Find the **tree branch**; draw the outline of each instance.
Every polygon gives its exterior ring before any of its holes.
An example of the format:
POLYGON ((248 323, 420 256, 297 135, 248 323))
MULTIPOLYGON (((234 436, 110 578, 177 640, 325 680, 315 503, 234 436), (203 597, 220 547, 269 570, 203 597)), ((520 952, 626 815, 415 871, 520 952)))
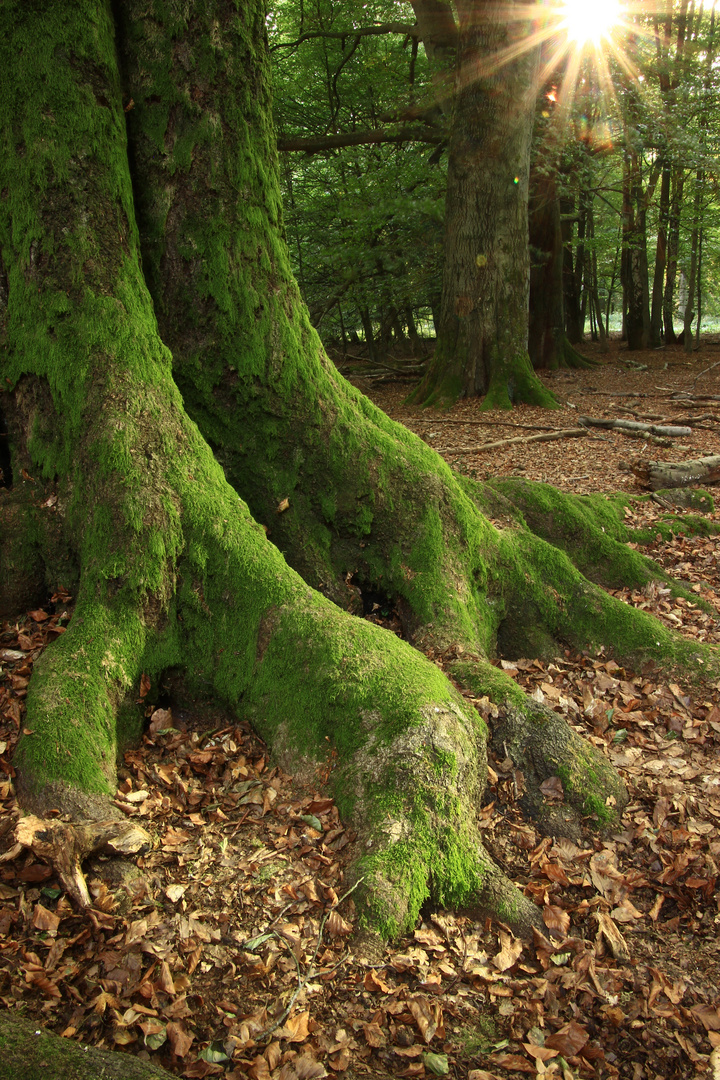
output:
POLYGON ((312 154, 332 149, 354 146, 388 143, 420 142, 436 145, 443 143, 446 137, 440 134, 435 134, 421 128, 405 128, 395 134, 384 129, 369 130, 322 136, 283 138, 277 139, 277 149, 281 152, 303 152, 312 154))
POLYGON ((308 40, 322 38, 344 40, 348 38, 392 34, 401 34, 411 37, 421 37, 418 25, 391 22, 360 28, 355 28, 345 31, 309 31, 301 35, 297 40, 290 42, 281 42, 271 46, 270 51, 274 51, 280 48, 291 48, 296 47, 308 40))

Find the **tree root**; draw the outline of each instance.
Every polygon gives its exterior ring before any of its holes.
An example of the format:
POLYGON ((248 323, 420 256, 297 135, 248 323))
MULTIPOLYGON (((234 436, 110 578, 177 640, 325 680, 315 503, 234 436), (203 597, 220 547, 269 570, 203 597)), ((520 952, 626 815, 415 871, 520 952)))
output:
POLYGON ((16 836, 18 847, 30 848, 36 855, 51 862, 67 892, 81 908, 90 907, 92 903, 80 863, 90 855, 100 852, 118 856, 136 854, 150 847, 152 842, 148 833, 138 825, 125 821, 88 822, 68 823, 56 820, 44 820, 31 815, 20 819, 16 828, 16 836))

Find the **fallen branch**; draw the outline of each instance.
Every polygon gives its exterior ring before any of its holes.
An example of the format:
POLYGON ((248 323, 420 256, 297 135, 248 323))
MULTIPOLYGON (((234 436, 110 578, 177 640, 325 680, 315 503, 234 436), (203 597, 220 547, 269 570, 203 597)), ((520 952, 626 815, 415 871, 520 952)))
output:
POLYGON ((648 423, 621 419, 594 418, 582 415, 579 419, 581 423, 600 428, 616 430, 623 434, 634 436, 649 434, 665 438, 688 437, 692 435, 692 428, 648 423))
POLYGON ((557 429, 551 432, 529 436, 523 436, 500 440, 478 446, 450 448, 445 452, 451 455, 463 455, 497 448, 513 444, 552 441, 566 438, 588 436, 587 428, 571 428, 569 429, 557 429))
POLYGON ((631 463, 631 468, 636 477, 652 490, 668 489, 710 484, 714 484, 720 481, 720 455, 712 455, 702 458, 685 462, 650 462, 638 460, 631 463))
POLYGON ((692 384, 693 390, 697 382, 702 376, 708 373, 720 365, 720 361, 714 363, 709 367, 700 372, 696 377, 692 384))
POLYGON ((409 417, 405 422, 408 424, 412 423, 433 424, 450 425, 473 426, 496 426, 530 430, 537 431, 557 431, 554 427, 537 424, 524 424, 513 421, 483 420, 466 420, 441 418, 435 419, 428 419, 416 417, 409 417))

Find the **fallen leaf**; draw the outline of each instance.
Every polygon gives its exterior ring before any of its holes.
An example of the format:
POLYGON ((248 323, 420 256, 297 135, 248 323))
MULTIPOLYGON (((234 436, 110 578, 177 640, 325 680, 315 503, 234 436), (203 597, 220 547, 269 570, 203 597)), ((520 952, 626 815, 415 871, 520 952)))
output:
POLYGON ((523 949, 523 944, 521 940, 512 937, 501 930, 499 937, 501 948, 499 952, 492 958, 492 962, 496 969, 502 972, 509 969, 515 964, 523 949))
POLYGON ((565 937, 570 927, 570 917, 565 910, 556 905, 546 905, 543 909, 543 920, 548 929, 554 936, 565 937))
POLYGON ((195 1036, 186 1032, 181 1025, 173 1021, 168 1024, 166 1030, 168 1041, 174 1054, 179 1057, 184 1057, 189 1051, 195 1036))
POLYGON ((56 936, 60 922, 60 918, 54 913, 50 911, 37 902, 34 911, 33 926, 38 929, 46 932, 52 937, 56 936))
POLYGON ((588 1031, 581 1025, 574 1021, 570 1021, 564 1025, 556 1032, 545 1038, 545 1046, 556 1050, 566 1058, 577 1055, 585 1046, 589 1039, 588 1031))
POLYGON ((291 1042, 302 1042, 309 1037, 308 1024, 310 1017, 309 1010, 287 1018, 282 1026, 275 1033, 277 1038, 284 1038, 291 1042))

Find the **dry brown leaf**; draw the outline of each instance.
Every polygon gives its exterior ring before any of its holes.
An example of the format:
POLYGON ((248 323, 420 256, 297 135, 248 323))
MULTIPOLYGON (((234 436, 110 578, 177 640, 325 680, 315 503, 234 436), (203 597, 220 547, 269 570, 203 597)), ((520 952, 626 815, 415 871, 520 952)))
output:
POLYGON ((160 968, 160 984, 163 991, 170 996, 175 996, 177 992, 169 966, 166 961, 162 961, 160 968))
POLYGON ((564 801, 564 792, 561 780, 556 775, 545 780, 540 786, 540 791, 545 798, 553 802, 560 802, 564 801))
POLYGON ((556 905, 546 905, 543 909, 543 920, 549 931, 555 936, 565 937, 570 927, 570 917, 565 910, 556 905))
POLYGON ((626 961, 630 960, 630 952, 628 946, 617 927, 609 915, 601 912, 596 912, 595 917, 598 922, 600 932, 605 939, 615 959, 626 961))
POLYGON ((188 1052, 194 1040, 195 1036, 185 1031, 183 1026, 171 1020, 166 1029, 168 1041, 174 1053, 179 1057, 184 1057, 188 1052))
POLYGON ((33 926, 37 929, 48 933, 51 937, 55 937, 60 923, 60 919, 55 913, 50 911, 39 903, 36 903, 34 911, 33 926))
POLYGON ((270 1068, 265 1057, 259 1055, 254 1058, 248 1070, 251 1077, 255 1080, 270 1080, 270 1068))
POLYGON ((371 992, 380 992, 389 994, 392 993, 392 988, 379 977, 374 971, 369 970, 364 979, 364 988, 371 992))
POLYGON ((342 1072, 347 1070, 350 1062, 350 1055, 348 1049, 344 1047, 328 1057, 328 1064, 331 1069, 336 1072, 342 1072))
POLYGON ((534 1064, 519 1055, 506 1053, 508 1054, 496 1054, 490 1055, 490 1062, 511 1071, 517 1071, 536 1074, 536 1068, 534 1064))
POLYGON ((26 983, 37 986, 47 997, 60 999, 62 995, 57 985, 53 982, 41 971, 33 971, 31 972, 26 972, 26 983))
POLYGON ((294 1015, 287 1018, 282 1026, 275 1033, 277 1038, 284 1038, 291 1042, 302 1042, 309 1037, 308 1024, 310 1017, 310 1011, 305 1011, 294 1015))
POLYGON ((620 905, 612 910, 611 915, 614 920, 623 923, 631 923, 638 919, 645 918, 645 913, 637 909, 628 898, 625 898, 620 905))
POLYGON ((387 1045, 387 1036, 378 1023, 362 1023, 363 1031, 367 1044, 375 1048, 387 1045))
POLYGON ((499 952, 492 958, 492 962, 496 969, 501 972, 509 969, 515 964, 523 949, 523 942, 507 933, 501 930, 499 937, 501 948, 499 952))
POLYGON ((315 1078, 322 1078, 327 1076, 327 1072, 323 1065, 318 1061, 310 1051, 307 1051, 293 1060, 292 1065, 297 1080, 315 1080, 315 1078))
POLYGON ((549 880, 564 886, 569 886, 570 882, 564 869, 558 863, 547 861, 541 865, 541 871, 549 880))
POLYGON ((522 1045, 528 1055, 543 1062, 550 1060, 558 1056, 559 1050, 537 1045, 533 1043, 523 1042, 522 1045))
POLYGON ((566 1058, 577 1055, 588 1042, 589 1036, 586 1028, 574 1021, 570 1021, 564 1025, 556 1032, 545 1038, 545 1046, 556 1050, 566 1058))
POLYGON ((344 919, 336 910, 332 910, 329 915, 327 921, 327 931, 332 938, 349 935, 353 929, 352 925, 344 919))
POLYGON ((717 1007, 701 1004, 692 1007, 690 1011, 703 1025, 707 1031, 720 1031, 720 1015, 717 1007))
POLYGON ((665 899, 663 894, 657 894, 654 902, 648 914, 650 918, 653 922, 657 922, 661 908, 665 899))
POLYGON ((445 1036, 442 1005, 437 1001, 430 1002, 428 998, 423 995, 416 995, 409 999, 408 1005, 419 1030, 426 1043, 430 1043, 436 1034, 441 1038, 445 1036))
POLYGON ((173 727, 172 713, 170 709, 156 709, 152 714, 150 723, 148 733, 151 738, 159 732, 173 727))

